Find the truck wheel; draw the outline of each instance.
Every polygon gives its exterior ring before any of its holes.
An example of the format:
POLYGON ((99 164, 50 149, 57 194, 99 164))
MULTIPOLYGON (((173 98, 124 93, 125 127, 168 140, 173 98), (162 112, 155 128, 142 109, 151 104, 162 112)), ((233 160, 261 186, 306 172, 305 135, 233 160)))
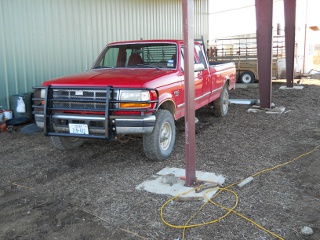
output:
POLYGON ((240 76, 240 82, 243 83, 247 84, 252 83, 255 81, 255 78, 253 73, 249 71, 247 71, 243 72, 240 76))
POLYGON ((213 103, 214 115, 218 117, 222 117, 226 116, 228 112, 229 102, 229 95, 228 91, 227 86, 224 86, 220 95, 220 98, 216 99, 213 103))
POLYGON ((156 113, 156 121, 155 126, 152 133, 143 135, 143 147, 146 157, 150 160, 156 161, 160 161, 164 160, 168 158, 172 152, 174 146, 175 140, 176 130, 173 117, 171 113, 167 110, 160 109, 156 113))
POLYGON ((51 136, 51 140, 53 144, 57 149, 62 150, 69 150, 74 149, 79 147, 84 143, 85 139, 83 138, 65 137, 61 137, 51 136))

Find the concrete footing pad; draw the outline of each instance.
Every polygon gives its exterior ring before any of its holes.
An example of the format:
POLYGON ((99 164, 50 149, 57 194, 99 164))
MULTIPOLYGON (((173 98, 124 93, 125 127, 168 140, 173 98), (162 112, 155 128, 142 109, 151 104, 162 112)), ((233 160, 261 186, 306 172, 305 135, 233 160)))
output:
POLYGON ((294 86, 292 87, 282 86, 278 89, 289 90, 301 90, 305 87, 301 86, 294 86))
POLYGON ((251 108, 247 110, 247 111, 251 113, 255 113, 264 112, 268 114, 280 114, 284 113, 285 109, 285 107, 280 107, 264 108, 260 108, 260 106, 252 106, 251 108))
MULTIPOLYGON (((205 200, 204 195, 204 191, 197 193, 193 190, 191 190, 195 187, 186 187, 184 178, 186 173, 186 169, 176 168, 164 168, 155 175, 151 177, 152 179, 146 181, 140 184, 135 188, 138 190, 143 190, 154 193, 159 194, 164 194, 174 196, 190 191, 189 193, 181 196, 183 198, 197 198, 205 200)), ((205 184, 216 183, 223 186, 225 179, 222 175, 217 175, 214 173, 196 171, 197 182, 205 182, 205 184)), ((219 187, 207 194, 207 197, 211 197, 215 194, 219 187)))

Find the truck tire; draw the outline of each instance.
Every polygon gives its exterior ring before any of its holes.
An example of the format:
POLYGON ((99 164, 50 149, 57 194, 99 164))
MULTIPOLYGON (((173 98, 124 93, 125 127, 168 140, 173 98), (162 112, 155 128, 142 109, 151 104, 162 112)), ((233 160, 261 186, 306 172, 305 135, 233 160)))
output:
POLYGON ((161 161, 167 159, 170 155, 172 153, 175 142, 176 130, 174 121, 173 116, 168 110, 159 109, 156 113, 156 121, 155 126, 152 133, 143 135, 143 146, 144 152, 146 156, 149 160, 156 161, 161 161))
POLYGON ((62 150, 69 150, 74 149, 79 147, 84 143, 85 139, 83 138, 65 137, 63 137, 51 136, 51 140, 53 144, 57 149, 62 150))
POLYGON ((227 115, 229 106, 229 95, 227 86, 225 85, 222 90, 219 98, 214 101, 213 100, 213 105, 214 115, 218 117, 223 117, 227 115))
POLYGON ((240 78, 240 83, 246 83, 244 84, 254 83, 255 81, 255 77, 253 73, 249 71, 244 71, 246 72, 241 73, 240 78))

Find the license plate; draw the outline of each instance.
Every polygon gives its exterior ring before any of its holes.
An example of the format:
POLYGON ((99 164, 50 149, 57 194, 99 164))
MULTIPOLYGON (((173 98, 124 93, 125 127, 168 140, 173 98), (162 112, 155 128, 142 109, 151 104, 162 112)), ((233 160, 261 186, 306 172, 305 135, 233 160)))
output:
POLYGON ((69 124, 69 132, 73 134, 89 134, 88 125, 86 124, 69 124))

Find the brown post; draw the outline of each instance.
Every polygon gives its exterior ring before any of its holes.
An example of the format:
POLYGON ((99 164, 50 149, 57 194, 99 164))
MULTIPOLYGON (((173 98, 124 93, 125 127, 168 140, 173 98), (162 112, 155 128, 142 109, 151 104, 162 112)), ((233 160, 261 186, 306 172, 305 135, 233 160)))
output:
POLYGON ((294 63, 295 41, 295 33, 296 11, 296 0, 284 0, 284 4, 285 26, 285 41, 286 63, 286 86, 289 87, 293 87, 294 73, 294 63))
POLYGON ((257 34, 257 43, 258 65, 259 84, 260 98, 260 108, 271 108, 272 76, 272 41, 273 43, 272 34, 272 26, 273 4, 273 0, 255 0, 256 12, 257 34))
POLYGON ((186 169, 186 186, 192 186, 196 181, 195 167, 196 163, 195 154, 195 107, 194 74, 194 4, 193 0, 183 0, 183 26, 184 48, 184 69, 185 91, 185 131, 186 169))

